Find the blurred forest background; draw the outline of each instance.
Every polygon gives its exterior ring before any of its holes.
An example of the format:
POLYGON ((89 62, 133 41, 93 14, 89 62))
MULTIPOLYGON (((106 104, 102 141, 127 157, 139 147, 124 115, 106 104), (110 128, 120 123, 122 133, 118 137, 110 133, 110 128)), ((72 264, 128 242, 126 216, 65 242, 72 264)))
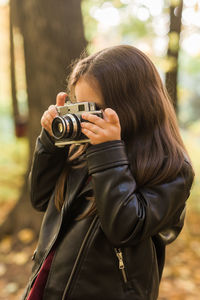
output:
POLYGON ((42 215, 35 213, 29 203, 27 180, 36 137, 40 131, 40 119, 43 112, 50 104, 55 103, 56 94, 66 89, 66 79, 71 61, 79 56, 86 47, 88 53, 116 44, 129 44, 137 47, 149 55, 158 69, 172 99, 176 110, 182 136, 192 159, 196 175, 188 205, 187 214, 184 229, 179 237, 167 250, 167 259, 160 290, 159 300, 199 300, 200 282, 200 177, 200 50, 200 0, 81 0, 56 1, 50 0, 0 0, 0 140, 1 144, 0 169, 0 300, 14 300, 19 299, 29 276, 32 264, 31 257, 37 242, 37 236, 41 221, 42 215))

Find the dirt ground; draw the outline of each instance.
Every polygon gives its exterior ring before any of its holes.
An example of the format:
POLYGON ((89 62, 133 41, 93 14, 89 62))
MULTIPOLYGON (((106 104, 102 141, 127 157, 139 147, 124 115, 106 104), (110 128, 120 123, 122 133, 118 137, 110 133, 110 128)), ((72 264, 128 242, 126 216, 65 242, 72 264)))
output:
MULTIPOLYGON (((166 263, 160 289, 159 300, 199 300, 200 284, 200 232, 199 219, 200 215, 194 212, 190 212, 186 219, 184 229, 178 239, 171 245, 167 246, 167 252, 166 263)), ((11 237, 6 237, 0 244, 0 300, 19 300, 21 297, 31 271, 32 264, 31 257, 36 244, 31 242, 33 235, 30 230, 25 230, 19 233, 19 238, 22 242, 21 245, 16 244, 11 237)))

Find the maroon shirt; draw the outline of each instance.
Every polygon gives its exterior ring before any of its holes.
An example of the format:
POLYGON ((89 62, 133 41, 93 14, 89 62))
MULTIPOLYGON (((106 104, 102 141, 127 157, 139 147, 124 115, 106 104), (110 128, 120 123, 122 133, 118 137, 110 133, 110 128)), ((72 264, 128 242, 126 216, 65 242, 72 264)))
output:
POLYGON ((49 272, 55 251, 56 250, 52 249, 45 260, 37 277, 35 281, 27 299, 28 300, 42 300, 43 296, 43 294, 47 280, 49 273, 49 272))

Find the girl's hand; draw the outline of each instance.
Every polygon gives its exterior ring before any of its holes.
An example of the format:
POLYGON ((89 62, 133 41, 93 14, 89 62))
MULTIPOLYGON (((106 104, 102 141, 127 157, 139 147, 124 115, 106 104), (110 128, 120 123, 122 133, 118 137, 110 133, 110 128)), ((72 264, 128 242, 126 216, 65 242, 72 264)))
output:
POLYGON ((66 99, 67 94, 63 92, 61 92, 57 95, 56 100, 56 105, 50 105, 48 109, 44 112, 42 117, 41 120, 41 124, 44 129, 52 136, 53 136, 53 134, 51 128, 52 122, 55 117, 59 115, 58 114, 56 107, 59 106, 63 106, 65 102, 65 97, 66 99))
POLYGON ((119 118, 116 112, 110 108, 106 108, 103 114, 104 119, 101 118, 95 115, 88 113, 84 113, 82 116, 83 119, 88 121, 90 122, 83 122, 81 123, 82 131, 90 140, 91 144, 97 144, 109 141, 116 140, 120 140, 121 138, 121 128, 119 120, 119 118))

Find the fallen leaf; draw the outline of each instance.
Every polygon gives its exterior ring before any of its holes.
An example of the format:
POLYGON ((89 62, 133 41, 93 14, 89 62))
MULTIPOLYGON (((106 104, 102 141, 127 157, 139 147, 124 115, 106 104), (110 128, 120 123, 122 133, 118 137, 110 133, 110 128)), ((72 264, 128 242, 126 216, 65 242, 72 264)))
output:
POLYGON ((6 252, 6 253, 10 251, 12 246, 12 240, 10 236, 6 236, 5 239, 4 237, 0 243, 0 246, 1 252, 6 252))
POLYGON ((0 276, 4 275, 6 272, 6 268, 5 264, 0 263, 0 276))
POLYGON ((17 264, 18 265, 22 265, 26 263, 28 261, 29 257, 25 252, 21 252, 13 254, 12 259, 13 263, 17 264))
POLYGON ((27 244, 31 242, 34 238, 34 234, 33 230, 27 228, 22 230, 18 233, 18 236, 19 240, 25 244, 27 244))
POLYGON ((4 291, 6 294, 10 294, 15 293, 18 289, 19 287, 17 283, 13 282, 12 282, 10 283, 9 283, 5 286, 4 291))

